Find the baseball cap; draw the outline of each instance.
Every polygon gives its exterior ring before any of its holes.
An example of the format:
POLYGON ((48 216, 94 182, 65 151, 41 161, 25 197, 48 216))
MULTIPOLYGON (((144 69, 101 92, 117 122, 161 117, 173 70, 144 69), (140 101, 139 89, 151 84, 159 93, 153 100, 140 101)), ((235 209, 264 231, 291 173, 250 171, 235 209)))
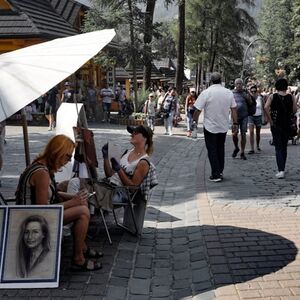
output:
POLYGON ((150 141, 152 142, 153 133, 151 129, 147 126, 141 125, 137 126, 127 126, 127 130, 130 134, 135 133, 140 133, 147 139, 147 143, 148 145, 150 141))
POLYGON ((155 94, 151 93, 150 92, 149 97, 154 97, 154 95, 155 94))

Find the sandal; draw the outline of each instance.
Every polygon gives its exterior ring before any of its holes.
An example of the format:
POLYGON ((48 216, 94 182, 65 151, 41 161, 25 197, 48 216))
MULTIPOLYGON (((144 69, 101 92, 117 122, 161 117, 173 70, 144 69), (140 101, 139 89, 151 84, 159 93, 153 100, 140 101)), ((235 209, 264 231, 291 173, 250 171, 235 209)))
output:
POLYGON ((84 254, 85 258, 93 258, 95 259, 103 257, 103 253, 95 249, 90 248, 89 246, 84 254))
POLYGON ((87 259, 86 259, 83 265, 79 265, 73 262, 71 266, 72 271, 93 271, 98 270, 102 268, 102 264, 103 263, 94 261, 87 259))
POLYGON ((254 154, 255 153, 254 150, 251 150, 247 153, 250 154, 254 154))

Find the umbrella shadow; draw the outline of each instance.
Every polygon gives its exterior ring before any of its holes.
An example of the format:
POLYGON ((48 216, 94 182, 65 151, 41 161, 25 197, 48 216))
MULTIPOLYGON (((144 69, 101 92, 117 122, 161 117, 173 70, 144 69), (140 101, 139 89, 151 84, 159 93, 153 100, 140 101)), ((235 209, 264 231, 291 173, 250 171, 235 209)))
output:
POLYGON ((201 294, 206 295, 209 299, 213 299, 215 289, 219 287, 246 282, 263 276, 277 272, 295 260, 298 250, 294 242, 279 235, 259 230, 232 226, 214 226, 204 225, 200 226, 181 227, 170 229, 158 229, 146 228, 142 238, 139 242, 138 258, 135 264, 135 268, 139 267, 144 259, 151 260, 151 269, 154 275, 151 280, 149 293, 154 294, 159 293, 158 285, 169 285, 170 292, 165 292, 173 299, 180 299, 201 294), (155 272, 160 269, 164 273, 155 272), (168 266, 169 270, 163 269, 168 266))

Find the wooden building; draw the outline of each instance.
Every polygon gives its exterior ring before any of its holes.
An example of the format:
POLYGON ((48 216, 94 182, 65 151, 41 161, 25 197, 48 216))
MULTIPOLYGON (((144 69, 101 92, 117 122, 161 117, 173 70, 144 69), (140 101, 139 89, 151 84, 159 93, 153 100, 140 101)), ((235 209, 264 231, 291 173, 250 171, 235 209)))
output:
MULTIPOLYGON (((0 54, 32 45, 58 38, 70 36, 80 33, 80 29, 82 25, 84 15, 89 8, 87 1, 81 0, 0 0, 0 54)), ((103 79, 106 75, 99 66, 90 61, 75 74, 67 80, 76 83, 78 78, 88 83, 93 82, 95 86, 100 86, 103 79)))

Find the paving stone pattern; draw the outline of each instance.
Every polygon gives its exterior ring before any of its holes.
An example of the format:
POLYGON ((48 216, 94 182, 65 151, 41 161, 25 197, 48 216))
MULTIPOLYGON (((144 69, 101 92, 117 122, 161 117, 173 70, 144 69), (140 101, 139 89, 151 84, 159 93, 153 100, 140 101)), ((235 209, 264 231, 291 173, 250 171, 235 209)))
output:
MULTIPOLYGON (((88 244, 104 252, 103 269, 98 271, 78 274, 70 271, 70 262, 72 247, 71 238, 66 238, 63 243, 60 285, 58 289, 46 289, 0 290, 0 299, 59 299, 163 299, 219 299, 300 299, 300 262, 298 251, 300 246, 299 229, 299 172, 297 164, 299 160, 299 146, 289 146, 288 171, 286 179, 280 180, 273 178, 276 171, 274 148, 269 145, 270 133, 263 129, 262 152, 248 157, 247 161, 231 158, 232 146, 231 136, 227 136, 226 153, 225 181, 218 183, 208 182, 210 171, 202 134, 198 134, 198 139, 186 138, 182 127, 176 128, 172 137, 164 136, 162 127, 157 127, 155 137, 155 151, 153 160, 157 167, 160 184, 152 192, 145 219, 143 235, 141 240, 125 233, 114 225, 112 219, 108 216, 109 227, 113 238, 113 246, 109 245, 100 219, 93 218, 90 231, 88 244)), ((7 196, 11 196, 16 187, 17 175, 24 169, 23 144, 19 127, 7 127, 6 161, 1 191, 7 196)), ((115 125, 102 125, 94 128, 95 138, 100 166, 102 165, 101 148, 108 140, 121 144, 124 149, 128 148, 128 135, 124 127, 115 125)), ((52 134, 42 127, 30 127, 30 146, 32 157, 37 154, 52 134)), ((100 167, 99 174, 103 175, 100 167)))

